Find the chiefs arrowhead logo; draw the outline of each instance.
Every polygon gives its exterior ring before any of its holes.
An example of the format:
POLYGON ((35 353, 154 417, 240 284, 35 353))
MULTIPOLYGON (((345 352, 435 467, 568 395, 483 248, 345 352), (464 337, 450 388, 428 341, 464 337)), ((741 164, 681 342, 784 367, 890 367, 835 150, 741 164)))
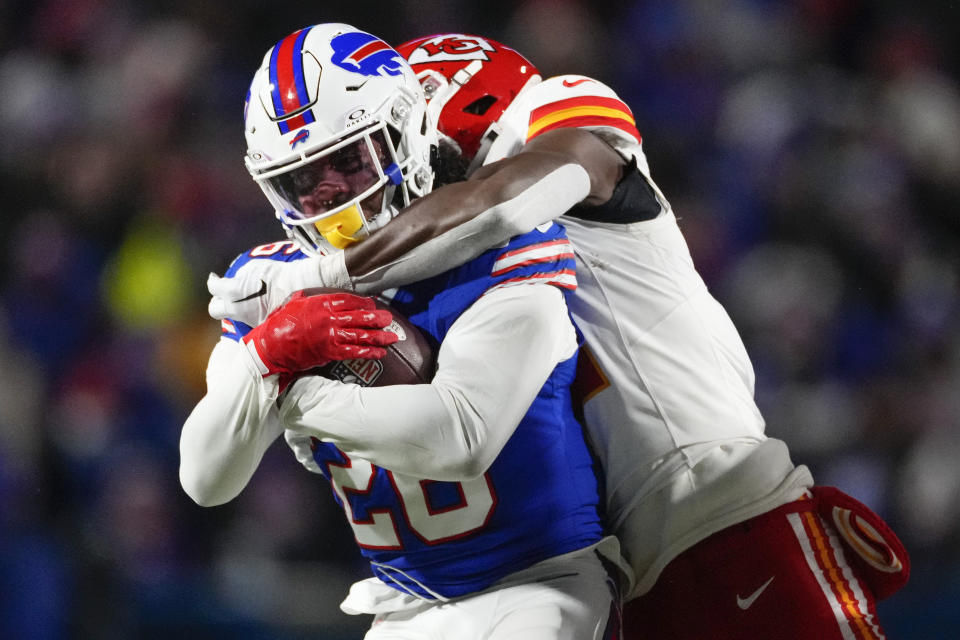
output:
POLYGON ((487 40, 478 37, 459 34, 446 34, 426 40, 411 53, 408 60, 411 65, 433 62, 452 61, 489 60, 488 52, 492 52, 496 50, 487 40))

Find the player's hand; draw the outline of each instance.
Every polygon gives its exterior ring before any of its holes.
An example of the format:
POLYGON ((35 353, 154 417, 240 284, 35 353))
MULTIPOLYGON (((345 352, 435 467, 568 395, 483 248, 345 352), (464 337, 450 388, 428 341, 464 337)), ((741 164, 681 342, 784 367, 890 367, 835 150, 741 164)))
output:
POLYGON ((381 358, 385 353, 384 347, 397 341, 398 335, 382 329, 391 323, 393 317, 388 310, 377 309, 373 300, 348 293, 335 293, 307 296, 298 291, 283 305, 268 315, 265 321, 256 327, 243 338, 245 343, 259 361, 258 368, 264 376, 275 374, 293 374, 326 364, 331 361, 358 358, 381 358))
POLYGON ((247 262, 231 277, 221 277, 212 273, 208 275, 207 288, 212 297, 208 306, 208 315, 217 320, 228 318, 253 326, 261 324, 271 312, 279 307, 293 292, 314 287, 328 287, 345 288, 350 285, 345 270, 340 274, 337 257, 322 258, 312 257, 289 262, 267 259, 254 259, 247 262))
POLYGON ((261 324, 270 312, 279 307, 294 291, 316 285, 314 282, 298 287, 302 268, 298 263, 307 261, 286 262, 265 259, 247 261, 232 277, 220 277, 213 273, 208 276, 207 287, 212 297, 208 306, 208 313, 215 319, 231 318, 253 326, 261 324))

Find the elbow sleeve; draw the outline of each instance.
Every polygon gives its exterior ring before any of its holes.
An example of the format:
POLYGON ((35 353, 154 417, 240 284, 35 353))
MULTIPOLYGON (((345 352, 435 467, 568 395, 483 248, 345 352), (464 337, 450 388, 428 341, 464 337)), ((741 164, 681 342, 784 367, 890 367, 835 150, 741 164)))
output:
MULTIPOLYGON (((531 231, 538 226, 557 218, 589 196, 591 185, 589 175, 585 169, 578 164, 570 163, 559 167, 528 187, 518 195, 504 202, 498 204, 478 216, 478 221, 490 217, 493 222, 488 224, 498 231, 496 242, 502 242, 514 236, 531 231)), ((489 248, 493 243, 484 247, 489 248)))

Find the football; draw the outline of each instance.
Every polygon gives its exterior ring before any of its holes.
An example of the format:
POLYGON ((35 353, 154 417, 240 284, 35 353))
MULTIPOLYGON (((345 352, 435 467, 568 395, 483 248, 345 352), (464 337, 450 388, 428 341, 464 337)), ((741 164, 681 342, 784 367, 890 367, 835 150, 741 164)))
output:
MULTIPOLYGON (((394 320, 384 329, 398 335, 399 341, 385 347, 386 355, 380 359, 357 359, 334 361, 309 372, 328 378, 370 387, 404 384, 414 384, 429 383, 435 371, 437 346, 434 339, 411 322, 402 314, 382 299, 375 298, 377 308, 389 311, 394 320)), ((305 289, 305 295, 314 295, 336 291, 328 288, 305 289)))

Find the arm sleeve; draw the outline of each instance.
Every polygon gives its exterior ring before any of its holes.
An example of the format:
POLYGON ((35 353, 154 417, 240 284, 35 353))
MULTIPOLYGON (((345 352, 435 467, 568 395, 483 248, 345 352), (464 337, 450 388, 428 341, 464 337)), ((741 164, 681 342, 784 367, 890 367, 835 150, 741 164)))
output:
POLYGON ((341 450, 393 471, 438 480, 465 480, 482 474, 500 453, 557 363, 576 353, 576 338, 561 291, 543 283, 497 289, 483 296, 454 323, 439 349, 437 374, 430 384, 366 388, 315 378, 301 379, 292 387, 280 410, 285 427, 335 443, 341 450))
MULTIPOLYGON (((590 179, 585 169, 573 162, 559 166, 508 199, 489 204, 479 211, 471 211, 472 200, 467 196, 462 210, 455 213, 431 211, 432 216, 444 215, 455 225, 426 240, 419 240, 408 250, 382 265, 359 271, 351 270, 350 281, 354 290, 365 295, 424 279, 445 271, 479 255, 486 250, 558 217, 590 194, 590 179), (457 216, 464 220, 457 225, 457 216)), ((418 206, 423 208, 430 199, 429 195, 422 199, 418 206)), ((419 211, 404 216, 417 215, 419 211)), ((402 217, 396 222, 405 222, 402 217)))
POLYGON ((179 477, 183 489, 194 501, 203 506, 213 506, 225 503, 236 497, 249 481, 268 447, 282 432, 275 403, 278 387, 275 375, 264 379, 255 369, 251 359, 242 345, 231 340, 221 339, 213 349, 206 372, 207 392, 187 418, 181 432, 179 477))

